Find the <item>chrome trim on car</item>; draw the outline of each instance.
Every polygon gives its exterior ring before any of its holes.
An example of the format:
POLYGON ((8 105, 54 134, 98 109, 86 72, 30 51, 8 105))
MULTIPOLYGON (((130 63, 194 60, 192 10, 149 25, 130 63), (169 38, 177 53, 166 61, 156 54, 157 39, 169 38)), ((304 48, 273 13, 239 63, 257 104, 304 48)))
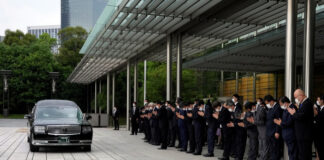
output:
POLYGON ((80 146, 91 145, 92 141, 93 140, 72 140, 75 141, 79 141, 76 143, 71 143, 73 142, 65 143, 57 143, 59 142, 55 143, 49 143, 49 141, 54 141, 52 140, 32 140, 32 144, 36 146, 80 146))

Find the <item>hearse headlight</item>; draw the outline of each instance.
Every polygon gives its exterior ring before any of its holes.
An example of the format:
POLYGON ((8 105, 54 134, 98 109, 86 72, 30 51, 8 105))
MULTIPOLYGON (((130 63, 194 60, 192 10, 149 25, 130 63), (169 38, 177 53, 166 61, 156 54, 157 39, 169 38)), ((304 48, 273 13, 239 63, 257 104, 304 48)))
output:
POLYGON ((87 134, 91 132, 92 132, 92 127, 90 126, 82 126, 82 134, 87 134))
POLYGON ((45 134, 46 127, 44 126, 34 126, 34 132, 38 134, 45 134))

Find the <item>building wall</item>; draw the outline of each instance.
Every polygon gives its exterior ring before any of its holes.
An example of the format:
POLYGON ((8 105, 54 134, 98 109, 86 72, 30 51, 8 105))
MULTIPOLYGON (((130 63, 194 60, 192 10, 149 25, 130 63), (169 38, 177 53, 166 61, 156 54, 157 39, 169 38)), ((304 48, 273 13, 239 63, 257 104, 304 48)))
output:
MULTIPOLYGON (((275 85, 276 81, 275 74, 272 74, 265 73, 261 74, 257 74, 256 77, 256 98, 262 98, 266 95, 269 94, 275 97, 276 99, 276 89, 275 85)), ((238 93, 243 99, 241 100, 246 101, 254 101, 253 96, 253 78, 252 76, 249 76, 245 77, 241 77, 239 80, 239 84, 238 93)), ((235 79, 233 80, 225 80, 224 85, 224 96, 226 96, 231 97, 234 93, 235 95, 235 87, 236 81, 235 79)), ((278 74, 278 79, 277 83, 278 83, 277 93, 277 97, 283 96, 284 94, 284 88, 283 83, 284 85, 284 79, 283 74, 278 74)))
POLYGON ((84 28, 89 32, 90 32, 92 28, 101 14, 103 10, 107 4, 108 0, 61 0, 61 28, 64 28, 70 26, 80 26, 84 28))
POLYGON ((56 45, 52 47, 52 52, 56 54, 58 53, 58 49, 60 46, 60 39, 58 35, 58 33, 60 30, 60 25, 51 25, 47 26, 31 26, 27 27, 27 32, 31 34, 36 36, 38 39, 42 34, 46 33, 49 34, 51 38, 55 38, 57 40, 57 44, 56 45))

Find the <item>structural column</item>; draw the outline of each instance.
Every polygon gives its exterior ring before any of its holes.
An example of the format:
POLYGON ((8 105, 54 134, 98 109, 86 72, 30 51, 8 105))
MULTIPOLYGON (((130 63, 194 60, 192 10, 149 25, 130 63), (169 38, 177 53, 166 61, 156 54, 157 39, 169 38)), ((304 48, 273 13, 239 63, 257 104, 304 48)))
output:
POLYGON ((148 61, 144 60, 144 82, 143 87, 144 85, 143 89, 144 87, 143 95, 144 93, 143 98, 144 98, 143 103, 146 99, 146 80, 147 76, 146 78, 147 68, 147 62, 148 61))
POLYGON ((108 121, 108 125, 109 127, 109 122, 110 108, 110 73, 107 73, 107 109, 106 113, 107 111, 108 121))
MULTIPOLYGON (((295 77, 296 69, 295 65, 296 55, 296 29, 297 9, 297 1, 295 0, 287 0, 287 13, 286 34, 286 38, 285 63, 285 95, 290 99, 293 101, 293 94, 295 86, 295 77)), ((287 145, 285 145, 284 150, 284 160, 288 160, 288 152, 287 145)))
POLYGON ((313 87, 313 82, 314 76, 313 78, 314 62, 314 46, 315 48, 314 41, 315 19, 316 5, 316 1, 314 0, 306 0, 305 5, 305 21, 304 26, 305 30, 304 35, 304 53, 303 57, 304 61, 303 66, 304 81, 303 79, 304 84, 304 88, 306 96, 311 97, 312 97, 313 87))
POLYGON ((112 107, 113 107, 117 106, 115 104, 115 83, 116 73, 113 73, 112 82, 112 107))
POLYGON ((239 91, 238 92, 239 86, 239 72, 236 72, 236 78, 235 91, 237 95, 239 91))
MULTIPOLYGON (((102 90, 101 89, 101 80, 99 80, 99 93, 100 95, 102 90)), ((103 104, 99 104, 98 109, 99 114, 101 114, 101 107, 103 106, 99 106, 103 104)))
POLYGON ((224 96, 224 72, 222 69, 221 73, 220 84, 220 96, 224 96))
POLYGON ((137 74, 138 76, 137 71, 137 62, 135 62, 134 67, 134 102, 137 102, 137 94, 138 84, 137 77, 138 79, 137 74))
POLYGON ((128 131, 130 128, 129 116, 130 100, 130 63, 128 60, 127 65, 127 86, 126 95, 127 93, 126 97, 127 101, 126 99, 126 124, 128 131))
POLYGON ((177 97, 181 97, 181 90, 182 84, 181 86, 182 78, 182 36, 180 33, 177 38, 177 74, 176 81, 177 79, 176 83, 177 87, 176 85, 176 93, 177 91, 176 95, 177 97))
POLYGON ((256 101, 256 74, 254 71, 253 76, 253 101, 256 101))
POLYGON ((95 113, 97 113, 97 81, 95 81, 95 90, 94 101, 95 109, 95 113))
POLYGON ((293 97, 293 93, 295 85, 295 71, 296 47, 296 28, 297 8, 297 2, 294 0, 287 0, 287 12, 286 39, 285 64, 285 94, 288 98, 292 99, 293 97))
POLYGON ((171 78, 172 74, 172 42, 171 35, 168 35, 167 38, 167 64, 166 68, 167 68, 166 74, 167 72, 166 89, 166 99, 167 101, 171 101, 172 87, 171 88, 172 82, 172 76, 171 78))

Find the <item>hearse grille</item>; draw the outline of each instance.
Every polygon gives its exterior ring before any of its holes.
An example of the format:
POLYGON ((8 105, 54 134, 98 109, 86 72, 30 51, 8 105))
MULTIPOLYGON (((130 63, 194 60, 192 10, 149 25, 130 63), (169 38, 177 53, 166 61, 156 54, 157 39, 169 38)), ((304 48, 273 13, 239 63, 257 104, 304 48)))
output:
POLYGON ((81 126, 79 125, 48 125, 47 128, 47 133, 50 135, 73 135, 80 134, 81 132, 81 126))

